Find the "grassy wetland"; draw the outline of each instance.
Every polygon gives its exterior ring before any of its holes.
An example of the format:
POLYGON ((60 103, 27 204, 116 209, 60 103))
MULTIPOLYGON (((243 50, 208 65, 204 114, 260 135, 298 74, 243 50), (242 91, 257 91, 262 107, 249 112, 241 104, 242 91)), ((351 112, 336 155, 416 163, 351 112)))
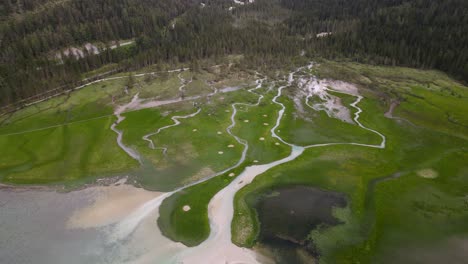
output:
POLYGON ((307 263, 312 259, 320 263, 418 263, 458 262, 467 258, 468 212, 468 88, 439 72, 392 67, 379 67, 346 62, 323 61, 276 73, 244 70, 234 65, 209 67, 196 71, 181 69, 156 73, 151 69, 112 76, 76 90, 69 94, 49 99, 0 118, 0 181, 8 186, 33 185, 66 186, 72 189, 111 176, 128 176, 129 183, 157 194, 111 227, 115 234, 128 239, 146 218, 163 245, 172 245, 169 263, 219 260, 220 255, 227 261, 293 263, 307 263))

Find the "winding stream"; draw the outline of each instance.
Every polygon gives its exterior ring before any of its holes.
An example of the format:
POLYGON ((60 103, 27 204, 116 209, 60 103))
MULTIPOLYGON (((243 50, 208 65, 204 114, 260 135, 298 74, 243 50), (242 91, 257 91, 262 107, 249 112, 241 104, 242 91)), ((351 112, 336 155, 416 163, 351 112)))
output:
MULTIPOLYGON (((237 163, 226 169, 208 177, 199 180, 185 186, 179 188, 171 192, 165 193, 147 202, 141 206, 134 212, 118 223, 110 227, 108 231, 109 235, 107 239, 109 243, 113 244, 126 239, 132 235, 132 234, 138 227, 142 221, 155 211, 159 211, 159 207, 163 200, 175 193, 208 180, 214 177, 224 174, 229 171, 238 167, 245 161, 248 149, 248 145, 246 141, 233 134, 231 130, 235 127, 236 124, 235 117, 237 113, 237 105, 254 106, 258 106, 263 98, 263 95, 259 95, 259 99, 255 104, 238 103, 234 103, 231 105, 232 111, 231 118, 231 124, 226 129, 227 133, 235 139, 238 143, 243 145, 244 147, 241 157, 237 163)), ((247 90, 256 95, 258 95, 253 91, 261 87, 264 80, 262 79, 256 81, 257 87, 247 90)), ((163 236, 158 229, 158 234, 162 240, 169 240, 163 236)), ((179 124, 173 124, 165 127, 166 129, 177 125, 179 124)), ((191 114, 193 118, 200 110, 200 109, 195 113, 191 114)), ((177 119, 173 120, 177 123, 177 119)), ((125 109, 125 106, 121 108, 125 109)))
POLYGON ((117 118, 117 121, 115 122, 111 125, 111 129, 116 133, 117 133, 117 142, 120 147, 121 148, 130 156, 141 164, 142 164, 142 161, 140 156, 138 152, 127 146, 122 142, 123 135, 123 131, 118 130, 116 127, 119 124, 124 120, 125 120, 125 117, 121 115, 126 109, 132 105, 136 104, 138 100, 138 93, 132 98, 131 102, 123 106, 119 107, 115 110, 114 114, 117 118))
MULTIPOLYGON (((185 119, 189 118, 194 117, 201 112, 201 108, 197 108, 199 109, 195 112, 194 113, 183 116, 175 116, 171 117, 174 123, 170 125, 165 126, 160 128, 154 132, 147 134, 142 137, 142 139, 149 142, 149 147, 152 149, 156 149, 154 144, 150 137, 158 134, 162 131, 171 127, 173 127, 178 126, 181 122, 180 123, 179 119, 185 119)), ((161 148, 159 149, 163 149, 163 153, 165 154, 167 150, 167 148, 161 148)))
MULTIPOLYGON (((275 167, 293 160, 300 156, 308 148, 337 145, 344 144, 383 149, 387 143, 384 135, 377 131, 364 126, 359 121, 362 110, 358 105, 363 98, 362 96, 334 90, 330 91, 356 96, 356 100, 349 105, 356 109, 353 119, 359 127, 374 133, 382 139, 381 143, 376 145, 353 142, 316 144, 305 146, 298 146, 286 141, 276 133, 286 110, 286 106, 278 100, 282 95, 283 90, 293 85, 295 81, 295 74, 304 68, 299 68, 288 75, 287 83, 279 87, 276 95, 271 101, 280 107, 275 125, 270 131, 272 137, 291 147, 291 153, 286 157, 267 164, 248 166, 227 186, 216 194, 208 204, 208 214, 211 231, 209 237, 202 243, 196 247, 188 248, 180 243, 174 242, 168 239, 161 234, 154 221, 159 215, 159 207, 163 200, 175 193, 223 174, 242 165, 246 158, 249 147, 248 142, 232 133, 232 129, 236 126, 237 107, 242 105, 247 107, 258 106, 265 97, 254 90, 260 89, 264 83, 265 79, 256 80, 256 86, 248 91, 259 97, 255 104, 241 103, 231 103, 232 112, 230 117, 231 123, 226 129, 227 133, 243 146, 242 154, 237 163, 226 169, 208 177, 179 188, 171 192, 164 193, 144 203, 117 222, 99 229, 98 232, 104 232, 104 245, 98 244, 103 247, 101 262, 109 263, 242 263, 259 263, 257 254, 252 250, 238 247, 231 242, 231 224, 234 212, 234 196, 240 189, 249 184, 259 175, 275 167)), ((179 102, 182 100, 155 101, 142 103, 136 94, 128 104, 119 107, 114 111, 117 121, 110 127, 117 135, 117 143, 128 155, 141 163, 141 157, 137 152, 122 142, 123 132, 116 128, 125 118, 122 114, 129 111, 171 103, 179 102)), ((175 123, 160 128, 154 132, 143 136, 143 140, 149 141, 149 148, 157 149, 150 137, 155 135, 166 129, 180 125, 180 119, 195 117, 202 109, 198 110, 190 115, 170 117, 175 123)), ((241 88, 234 87, 222 89, 218 92, 227 92, 234 91, 241 88)), ((196 99, 201 97, 190 97, 186 100, 196 99)), ((69 251, 76 254, 80 252, 69 251)), ((102 253, 96 253, 97 257, 102 253)))
MULTIPOLYGON (((235 194, 242 188, 253 181, 255 177, 279 165, 296 159, 308 148, 328 146, 343 144, 377 148, 385 148, 385 136, 375 130, 366 127, 359 122, 360 114, 363 110, 357 105, 364 97, 347 93, 358 98, 350 105, 357 110, 354 115, 354 120, 358 126, 379 135, 383 141, 378 145, 365 144, 353 142, 316 144, 307 146, 297 146, 282 139, 276 132, 281 123, 286 107, 283 103, 279 102, 278 98, 282 96, 282 91, 294 84, 294 76, 301 68, 289 74, 287 84, 278 88, 278 92, 271 102, 280 106, 275 126, 270 130, 271 136, 291 147, 291 154, 285 158, 266 164, 246 167, 244 171, 226 187, 213 197, 208 206, 208 210, 211 232, 208 238, 198 246, 179 250, 172 258, 172 262, 180 263, 214 263, 218 262, 231 263, 258 263, 256 253, 249 249, 238 247, 231 242, 231 223, 234 211, 233 202, 235 194)), ((132 234, 146 217, 158 209, 162 201, 171 195, 184 189, 225 173, 240 166, 246 158, 248 143, 232 133, 232 129, 236 124, 235 117, 237 113, 237 105, 258 106, 264 96, 253 92, 262 86, 263 80, 257 80, 257 86, 249 91, 259 96, 256 104, 232 103, 231 125, 225 129, 236 141, 244 146, 241 158, 235 165, 211 176, 164 194, 146 203, 111 229, 109 240, 115 242, 124 240, 132 234)), ((173 127, 179 123, 177 119, 182 117, 172 117, 175 123, 165 128, 173 127)), ((197 112, 185 117, 194 116, 197 112)), ((332 90, 336 92, 346 92, 332 90)))
MULTIPOLYGON (((360 123, 359 119, 361 112, 362 114, 362 109, 357 106, 357 105, 363 98, 362 96, 354 94, 336 90, 330 89, 326 89, 337 93, 340 93, 357 97, 356 98, 356 100, 352 103, 349 105, 351 106, 357 110, 354 114, 354 118, 353 119, 359 127, 372 132, 378 135, 382 140, 380 144, 378 145, 366 144, 353 142, 335 143, 315 144, 307 146, 305 146, 305 148, 309 148, 322 146, 343 145, 353 145, 373 148, 377 148, 381 149, 385 148, 386 140, 385 136, 379 132, 375 130, 366 127, 360 123)), ((308 103, 307 105, 312 108, 308 103)))
POLYGON ((259 263, 254 252, 249 249, 238 247, 231 242, 231 224, 234 212, 234 195, 242 188, 253 181, 255 177, 274 167, 296 159, 308 148, 345 144, 376 148, 385 148, 385 136, 378 132, 362 125, 359 121, 359 115, 363 110, 356 105, 362 100, 363 96, 357 96, 357 100, 350 105, 357 110, 354 118, 355 122, 362 128, 375 133, 382 137, 382 141, 380 145, 371 145, 352 142, 348 143, 332 143, 316 144, 302 147, 287 142, 276 134, 276 130, 279 126, 284 114, 286 106, 277 100, 282 94, 282 90, 292 85, 294 81, 294 75, 299 69, 291 73, 290 72, 287 85, 279 87, 277 95, 272 100, 272 102, 281 106, 275 126, 270 130, 272 137, 276 138, 286 145, 291 146, 291 154, 287 157, 267 164, 250 166, 245 169, 239 176, 226 187, 215 195, 210 202, 208 206, 208 213, 211 231, 210 236, 202 243, 198 246, 186 250, 176 257, 176 262, 189 263, 259 263))
POLYGON ((183 92, 185 91, 185 87, 193 81, 193 78, 191 78, 187 83, 186 81, 181 75, 181 73, 180 73, 176 76, 179 78, 181 85, 178 90, 180 91, 178 92, 183 92))
MULTIPOLYGON (((291 147, 290 155, 282 159, 266 164, 246 167, 244 171, 225 188, 219 192, 213 197, 208 206, 208 214, 211 232, 208 238, 198 246, 191 248, 187 248, 179 243, 171 242, 158 231, 158 241, 162 245, 173 245, 178 249, 173 251, 169 263, 216 263, 220 262, 229 263, 258 263, 257 256, 253 250, 238 247, 231 242, 231 223, 234 211, 233 202, 235 194, 242 188, 250 183, 259 175, 278 165, 294 160, 302 154, 307 148, 345 144, 376 148, 385 148, 385 137, 377 131, 366 127, 359 122, 359 117, 363 110, 356 105, 364 98, 358 95, 356 101, 350 105, 357 110, 354 116, 354 120, 358 126, 377 134, 383 139, 380 145, 363 144, 354 142, 340 143, 328 143, 305 146, 298 146, 285 141, 275 132, 280 125, 286 109, 285 105, 277 100, 282 96, 282 91, 293 84, 296 71, 289 74, 287 85, 279 87, 277 95, 271 101, 280 106, 275 126, 270 131, 272 137, 291 147)), ((108 243, 117 244, 125 241, 134 234, 142 222, 152 214, 157 213, 159 207, 163 200, 175 193, 225 173, 240 166, 245 160, 248 149, 248 143, 231 132, 236 123, 237 106, 243 105, 248 106, 258 106, 264 96, 253 92, 262 86, 264 80, 258 80, 256 87, 248 91, 259 96, 258 100, 255 104, 237 103, 232 104, 231 124, 225 130, 240 144, 244 146, 241 157, 235 165, 211 176, 159 196, 145 203, 132 213, 116 224, 110 227, 108 233, 108 243)), ((181 123, 177 119, 182 117, 173 117, 174 124, 165 127, 164 129, 175 126, 181 123)), ((183 117, 194 117, 199 111, 183 117)), ((154 256, 154 258, 160 259, 160 255, 154 256)), ((119 111, 115 113, 119 118, 119 111)), ((126 105, 120 109, 126 109, 126 105)))

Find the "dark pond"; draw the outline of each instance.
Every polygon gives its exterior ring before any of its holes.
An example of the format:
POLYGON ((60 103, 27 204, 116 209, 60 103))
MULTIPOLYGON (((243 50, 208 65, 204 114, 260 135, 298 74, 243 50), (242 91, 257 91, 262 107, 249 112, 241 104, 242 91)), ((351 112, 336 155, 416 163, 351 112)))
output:
POLYGON ((325 191, 319 189, 302 186, 294 186, 275 189, 267 192, 260 196, 256 203, 256 208, 261 225, 260 229, 259 242, 270 250, 277 263, 304 263, 304 260, 320 257, 311 240, 306 239, 310 232, 320 226, 333 226, 341 223, 333 216, 332 211, 334 207, 345 207, 347 203, 345 195, 337 192, 325 191))

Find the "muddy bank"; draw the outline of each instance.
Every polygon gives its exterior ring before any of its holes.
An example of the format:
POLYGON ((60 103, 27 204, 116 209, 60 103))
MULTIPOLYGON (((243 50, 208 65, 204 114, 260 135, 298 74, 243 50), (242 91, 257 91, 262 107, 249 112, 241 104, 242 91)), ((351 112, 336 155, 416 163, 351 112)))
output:
POLYGON ((254 208, 256 209, 260 223, 259 242, 271 252, 272 257, 278 263, 304 263, 303 259, 319 258, 319 253, 315 248, 314 243, 307 238, 310 233, 314 229, 334 226, 341 223, 333 215, 333 208, 347 206, 347 201, 345 195, 337 192, 325 191, 315 188, 300 186, 294 186, 292 187, 284 187, 270 190, 260 195, 254 203, 254 208))

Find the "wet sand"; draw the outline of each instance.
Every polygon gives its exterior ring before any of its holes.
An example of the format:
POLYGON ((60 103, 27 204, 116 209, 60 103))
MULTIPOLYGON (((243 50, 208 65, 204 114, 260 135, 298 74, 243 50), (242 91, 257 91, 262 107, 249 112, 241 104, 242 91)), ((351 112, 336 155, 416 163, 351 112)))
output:
POLYGON ((65 263, 69 264, 92 263, 151 263, 156 259, 160 260, 173 258, 174 250, 180 250, 185 246, 173 242, 161 235, 156 223, 158 215, 158 210, 154 210, 141 221, 124 240, 114 240, 113 235, 122 227, 117 224, 139 209, 144 204, 160 197, 161 193, 151 192, 128 185, 118 183, 120 185, 104 186, 95 186, 66 193, 44 188, 4 188, 0 189, 0 263, 23 263, 44 264, 65 263))
POLYGON ((162 193, 147 191, 143 189, 134 187, 130 185, 118 185, 120 186, 98 187, 93 187, 93 192, 95 192, 94 201, 88 206, 76 210, 70 217, 67 223, 67 228, 73 229, 80 228, 95 228, 111 224, 117 222, 122 219, 142 204, 160 195, 162 193))

